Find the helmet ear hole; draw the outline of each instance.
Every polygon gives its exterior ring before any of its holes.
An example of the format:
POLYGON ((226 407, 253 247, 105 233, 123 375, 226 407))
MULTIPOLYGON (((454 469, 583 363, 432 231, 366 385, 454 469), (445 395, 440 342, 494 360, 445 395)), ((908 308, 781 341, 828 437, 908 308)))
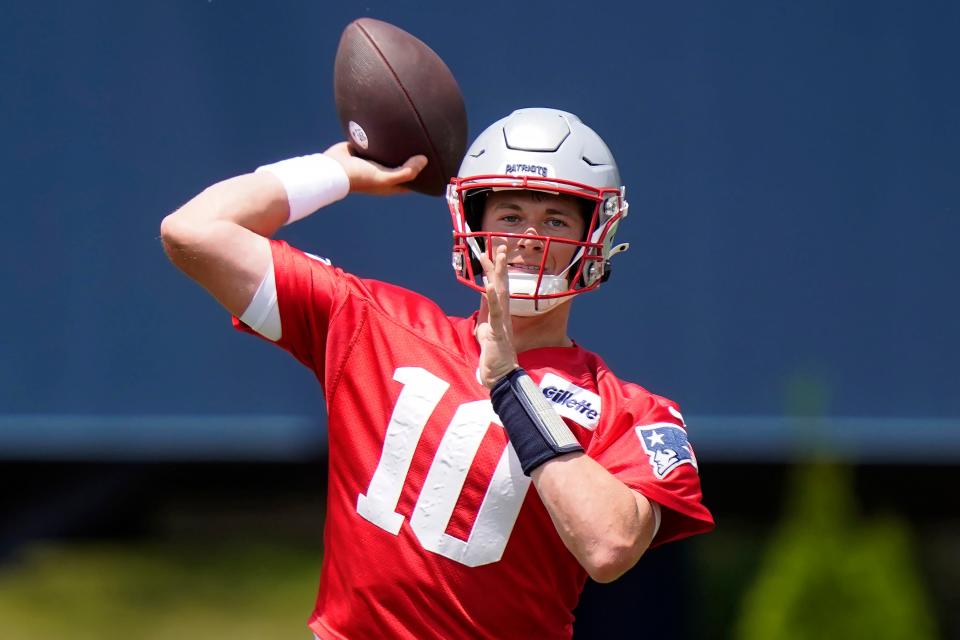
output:
POLYGON ((600 284, 606 282, 610 276, 610 263, 607 259, 602 262, 595 260, 591 260, 584 268, 584 270, 579 279, 578 285, 581 289, 588 287, 599 280, 600 284), (602 269, 598 275, 597 271, 602 269))

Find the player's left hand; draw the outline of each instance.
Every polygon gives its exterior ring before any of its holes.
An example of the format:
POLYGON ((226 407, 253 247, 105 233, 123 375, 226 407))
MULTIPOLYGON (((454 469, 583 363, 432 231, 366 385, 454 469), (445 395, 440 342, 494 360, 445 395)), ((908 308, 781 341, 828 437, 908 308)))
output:
POLYGON ((487 281, 485 296, 488 314, 486 320, 478 324, 476 335, 481 348, 479 367, 480 380, 486 387, 491 388, 502 378, 518 367, 517 355, 513 345, 512 319, 509 310, 509 292, 507 272, 507 246, 501 245, 494 249, 494 258, 492 262, 485 253, 479 257, 487 281))

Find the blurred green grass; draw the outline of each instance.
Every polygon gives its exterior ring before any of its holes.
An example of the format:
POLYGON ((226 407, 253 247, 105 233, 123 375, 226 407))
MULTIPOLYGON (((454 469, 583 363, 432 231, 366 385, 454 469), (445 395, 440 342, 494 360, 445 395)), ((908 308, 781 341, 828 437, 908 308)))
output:
POLYGON ((182 640, 189 638, 244 640, 249 639, 311 637, 305 622, 312 608, 318 580, 321 554, 319 544, 207 540, 200 542, 106 542, 37 543, 21 551, 18 556, 0 567, 0 633, 4 640, 35 640, 57 638, 76 640, 182 640))

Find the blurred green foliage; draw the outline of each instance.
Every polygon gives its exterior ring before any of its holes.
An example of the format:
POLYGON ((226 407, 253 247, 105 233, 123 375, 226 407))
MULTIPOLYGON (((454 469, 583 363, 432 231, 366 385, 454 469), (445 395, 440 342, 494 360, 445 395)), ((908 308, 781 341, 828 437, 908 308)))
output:
POLYGON ((861 639, 880 640, 924 640, 937 637, 936 625, 913 560, 908 530, 903 521, 892 516, 866 521, 858 518, 849 468, 829 462, 815 462, 795 467, 788 497, 786 515, 774 534, 753 585, 746 591, 734 637, 742 640, 861 639))
POLYGON ((181 640, 188 638, 243 640, 311 637, 305 622, 312 608, 319 572, 319 548, 277 543, 193 541, 189 543, 98 543, 59 545, 34 545, 14 563, 5 565, 0 572, 0 636, 5 640, 34 640, 60 638, 75 640, 181 640))

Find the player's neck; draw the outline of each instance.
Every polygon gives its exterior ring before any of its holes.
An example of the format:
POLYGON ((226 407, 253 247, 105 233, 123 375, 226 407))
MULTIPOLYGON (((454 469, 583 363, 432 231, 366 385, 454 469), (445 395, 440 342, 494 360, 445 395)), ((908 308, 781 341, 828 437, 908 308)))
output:
MULTIPOLYGON (((513 342, 516 352, 520 353, 533 349, 551 347, 569 347, 574 345, 567 333, 569 316, 572 300, 559 305, 545 313, 533 316, 512 316, 513 334, 513 342)), ((484 322, 488 316, 485 301, 481 297, 481 307, 478 322, 484 322)))
POLYGON ((567 333, 570 303, 565 303, 544 314, 535 316, 512 316, 513 326, 513 342, 515 350, 520 353, 531 349, 549 347, 569 347, 573 344, 567 333))

